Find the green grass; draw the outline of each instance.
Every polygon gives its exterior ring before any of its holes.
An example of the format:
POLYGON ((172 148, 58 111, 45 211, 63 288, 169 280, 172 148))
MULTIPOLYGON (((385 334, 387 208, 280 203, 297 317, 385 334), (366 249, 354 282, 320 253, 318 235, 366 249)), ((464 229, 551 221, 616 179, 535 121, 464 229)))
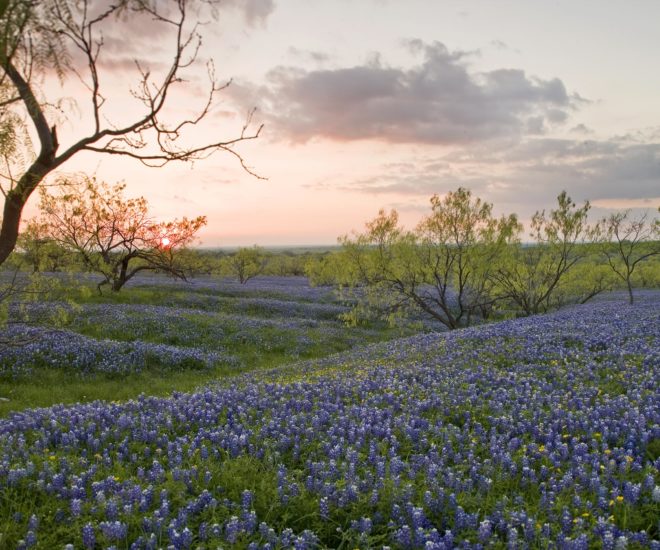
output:
MULTIPOLYGON (((322 336, 317 334, 315 344, 304 353, 295 357, 286 351, 286 347, 278 346, 265 350, 248 343, 242 346, 235 346, 230 351, 236 354, 243 366, 241 370, 222 368, 178 371, 153 369, 121 377, 99 374, 82 378, 72 373, 53 369, 36 368, 28 379, 0 380, 0 397, 9 401, 0 401, 0 419, 14 412, 29 408, 45 407, 57 404, 68 404, 89 402, 97 400, 114 401, 124 401, 134 398, 143 393, 156 396, 167 396, 174 391, 187 392, 212 382, 223 380, 249 370, 263 370, 278 367, 299 360, 318 358, 349 349, 356 343, 354 338, 343 340, 335 338, 329 341, 323 341, 322 336)), ((369 341, 377 341, 392 337, 390 330, 384 330, 379 339, 373 336, 369 341)))
POLYGON ((114 401, 125 401, 144 393, 151 395, 164 396, 174 391, 191 391, 199 386, 227 375, 219 370, 215 371, 191 371, 171 373, 161 373, 149 371, 131 375, 121 379, 114 379, 102 376, 97 376, 86 379, 76 378, 65 372, 39 369, 31 379, 8 382, 0 382, 0 395, 10 401, 0 401, 0 417, 5 417, 10 413, 28 408, 45 407, 57 404, 69 404, 99 400, 114 401))
MULTIPOLYGON (((361 345, 395 338, 412 332, 382 326, 360 327, 346 327, 339 321, 322 320, 319 326, 292 330, 273 326, 266 326, 256 329, 245 329, 230 318, 224 318, 220 310, 209 308, 208 312, 177 314, 176 308, 186 302, 186 295, 195 294, 223 295, 217 292, 211 293, 208 289, 172 290, 161 287, 128 287, 117 293, 106 292, 101 296, 90 287, 72 287, 67 294, 59 294, 52 299, 69 300, 79 304, 91 303, 172 305, 172 315, 177 315, 181 330, 173 330, 165 334, 158 331, 158 324, 145 319, 146 332, 138 337, 143 341, 173 345, 190 345, 229 354, 238 358, 240 367, 190 368, 163 369, 155 365, 141 372, 123 376, 102 374, 80 376, 77 372, 49 368, 35 364, 32 372, 28 377, 10 380, 0 378, 0 418, 28 408, 96 401, 124 401, 142 395, 167 396, 174 391, 187 392, 213 382, 220 381, 245 371, 269 369, 302 360, 320 358, 361 345), (220 337, 212 329, 222 328, 220 337)), ((120 341, 132 341, 136 337, 119 327, 105 324, 101 321, 88 321, 75 311, 62 322, 57 314, 52 321, 58 326, 97 339, 107 338, 120 341)), ((255 307, 247 316, 260 319, 273 317, 255 307)), ((240 301, 241 296, 232 296, 225 305, 232 310, 232 303, 240 301)), ((246 296, 257 297, 262 293, 255 292, 246 296)))

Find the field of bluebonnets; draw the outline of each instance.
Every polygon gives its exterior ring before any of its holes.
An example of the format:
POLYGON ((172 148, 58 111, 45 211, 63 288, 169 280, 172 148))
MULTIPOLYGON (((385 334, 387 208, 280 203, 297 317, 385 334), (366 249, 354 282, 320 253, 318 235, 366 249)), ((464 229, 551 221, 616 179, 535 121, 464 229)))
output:
POLYGON ((0 422, 0 548, 384 548, 660 548, 660 292, 639 293, 633 307, 620 295, 540 316, 511 320, 445 333, 426 333, 405 337, 381 327, 348 328, 336 319, 343 308, 326 289, 310 288, 303 279, 267 278, 244 285, 201 280, 192 284, 144 279, 120 296, 104 299, 92 297, 78 306, 39 304, 20 309, 31 325, 10 325, 4 330, 28 342, 19 349, 4 348, 0 363, 3 388, 55 371, 100 385, 107 379, 130 385, 136 376, 207 372, 214 376, 193 392, 160 397, 145 394, 122 402, 95 401, 10 412, 0 422), (52 317, 69 308, 68 322, 53 329, 52 317))

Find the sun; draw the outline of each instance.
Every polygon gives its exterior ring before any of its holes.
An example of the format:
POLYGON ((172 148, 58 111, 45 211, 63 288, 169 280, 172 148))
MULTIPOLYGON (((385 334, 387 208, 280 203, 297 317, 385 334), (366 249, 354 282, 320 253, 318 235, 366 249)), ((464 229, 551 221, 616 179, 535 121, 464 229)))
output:
POLYGON ((160 241, 161 246, 166 247, 169 245, 170 245, 171 240, 167 237, 162 237, 160 241))

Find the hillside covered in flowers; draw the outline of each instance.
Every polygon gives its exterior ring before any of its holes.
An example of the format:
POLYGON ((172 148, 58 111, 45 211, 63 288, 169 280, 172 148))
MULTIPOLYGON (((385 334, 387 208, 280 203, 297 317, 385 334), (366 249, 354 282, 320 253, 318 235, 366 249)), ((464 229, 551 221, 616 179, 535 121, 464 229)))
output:
POLYGON ((553 313, 454 331, 413 336, 264 371, 239 374, 189 393, 176 393, 167 398, 143 396, 124 403, 96 402, 21 411, 0 421, 0 541, 8 548, 238 548, 660 548, 660 294, 648 291, 633 306, 606 300, 553 313))

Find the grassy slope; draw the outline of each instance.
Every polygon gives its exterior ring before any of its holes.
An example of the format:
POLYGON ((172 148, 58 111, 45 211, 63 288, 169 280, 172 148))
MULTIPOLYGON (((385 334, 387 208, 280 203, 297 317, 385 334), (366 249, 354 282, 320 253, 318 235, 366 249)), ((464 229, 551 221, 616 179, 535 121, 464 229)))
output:
MULTIPOLYGON (((208 336, 209 329, 225 315, 236 317, 229 330, 230 336, 240 330, 240 319, 277 320, 277 313, 260 304, 260 300, 276 300, 279 305, 298 307, 313 306, 320 301, 276 291, 266 291, 245 286, 228 285, 228 289, 205 286, 189 287, 180 283, 170 287, 171 281, 164 279, 161 286, 148 280, 149 285, 128 287, 117 293, 107 293, 101 296, 94 292, 78 290, 73 298, 78 305, 139 306, 159 306, 166 303, 169 311, 163 315, 182 320, 196 335, 196 340, 187 343, 210 349, 215 347, 236 356, 241 364, 241 371, 269 369, 301 359, 313 359, 350 349, 356 345, 392 339, 404 335, 405 331, 385 327, 371 328, 348 328, 341 321, 324 318, 320 327, 304 330, 311 342, 301 351, 293 352, 295 334, 278 330, 277 326, 259 329, 258 337, 265 341, 230 339, 214 343, 208 336), (178 308, 190 307, 191 302, 198 310, 193 314, 180 315, 178 308), (252 300, 246 308, 242 305, 246 299, 252 300)), ((224 366, 208 369, 164 370, 156 367, 125 376, 102 374, 87 376, 76 376, 73 372, 36 367, 32 376, 15 379, 0 379, 0 419, 13 412, 36 407, 101 400, 112 401, 125 401, 143 393, 156 396, 167 396, 173 391, 190 391, 211 382, 236 375, 236 370, 224 366)), ((86 323, 80 319, 85 317, 74 311, 61 327, 97 339, 108 338, 121 341, 132 341, 134 335, 118 326, 105 326, 102 322, 86 323)), ((141 336, 144 341, 177 345, 177 341, 171 342, 158 332, 151 332, 141 336)), ((321 303, 333 303, 332 295, 321 297, 321 303)), ((248 335, 256 333, 256 329, 247 329, 248 335)))

